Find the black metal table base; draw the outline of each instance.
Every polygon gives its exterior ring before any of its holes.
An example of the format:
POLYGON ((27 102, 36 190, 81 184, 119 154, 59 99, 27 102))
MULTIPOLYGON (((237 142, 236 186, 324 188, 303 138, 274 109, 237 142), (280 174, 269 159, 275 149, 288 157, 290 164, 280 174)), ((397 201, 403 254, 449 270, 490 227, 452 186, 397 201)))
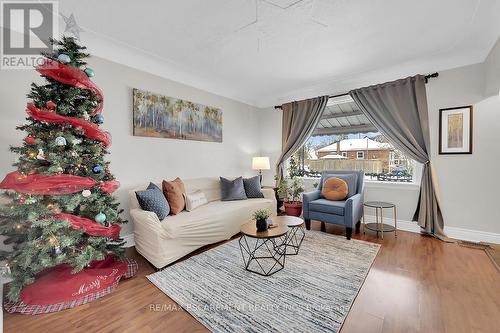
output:
POLYGON ((246 270, 263 276, 270 276, 284 268, 288 238, 288 234, 274 238, 253 238, 242 234, 239 240, 240 249, 246 270), (284 245, 285 251, 278 251, 284 245), (281 244, 276 244, 278 239, 281 244))
POLYGON ((281 254, 290 255, 296 255, 299 253, 300 247, 305 236, 304 225, 302 225, 295 227, 290 227, 290 231, 288 233, 288 241, 286 245, 284 244, 275 245, 276 250, 281 254))

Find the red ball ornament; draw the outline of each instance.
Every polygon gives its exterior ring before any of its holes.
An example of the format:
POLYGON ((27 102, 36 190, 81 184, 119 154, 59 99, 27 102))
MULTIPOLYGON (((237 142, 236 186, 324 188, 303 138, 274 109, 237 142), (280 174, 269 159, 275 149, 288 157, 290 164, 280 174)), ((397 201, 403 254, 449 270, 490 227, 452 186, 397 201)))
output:
POLYGON ((24 196, 20 196, 18 199, 18 202, 22 204, 26 203, 25 202, 25 197, 24 196))
POLYGON ((29 135, 24 139, 24 140, 26 144, 30 145, 34 145, 35 143, 35 138, 33 136, 29 135))
POLYGON ((46 105, 47 109, 51 110, 55 110, 57 106, 53 101, 50 101, 46 103, 46 105))

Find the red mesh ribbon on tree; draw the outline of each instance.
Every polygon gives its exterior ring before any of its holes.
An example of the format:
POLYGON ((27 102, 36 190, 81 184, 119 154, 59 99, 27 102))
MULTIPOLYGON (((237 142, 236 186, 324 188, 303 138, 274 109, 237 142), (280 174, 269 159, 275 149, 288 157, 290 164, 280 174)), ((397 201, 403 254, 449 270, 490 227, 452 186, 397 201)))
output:
POLYGON ((103 101, 104 99, 102 91, 94 84, 84 72, 77 68, 72 66, 63 64, 57 61, 50 59, 46 59, 44 63, 36 68, 39 73, 58 82, 94 92, 101 101, 96 107, 92 113, 93 115, 101 113, 103 106, 103 101))
POLYGON ((48 175, 36 174, 24 175, 17 172, 10 172, 0 184, 0 189, 7 189, 26 194, 45 195, 49 195, 72 194, 87 189, 99 186, 102 191, 109 194, 113 193, 119 186, 119 182, 114 180, 101 183, 89 177, 83 177, 65 174, 55 175, 48 175))
POLYGON ((121 227, 115 224, 108 227, 102 225, 96 222, 89 219, 84 218, 69 214, 60 213, 51 216, 51 218, 66 220, 71 224, 74 229, 84 229, 85 233, 91 236, 104 237, 109 237, 113 239, 119 238, 121 227))
POLYGON ((42 110, 38 108, 32 103, 27 103, 27 112, 29 116, 37 120, 52 123, 58 124, 63 123, 67 123, 71 124, 74 128, 81 128, 84 132, 84 136, 90 139, 98 140, 98 141, 102 142, 105 147, 108 147, 111 143, 111 137, 110 133, 102 130, 95 124, 84 119, 68 117, 57 114, 53 112, 42 110))

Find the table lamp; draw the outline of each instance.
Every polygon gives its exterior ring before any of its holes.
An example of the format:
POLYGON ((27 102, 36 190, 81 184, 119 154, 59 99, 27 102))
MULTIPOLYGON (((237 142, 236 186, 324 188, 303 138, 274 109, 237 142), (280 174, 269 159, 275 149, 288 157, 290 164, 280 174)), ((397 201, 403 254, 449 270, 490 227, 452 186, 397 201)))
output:
POLYGON ((258 157, 253 157, 252 162, 252 169, 255 170, 259 170, 259 173, 261 185, 262 185, 262 170, 269 170, 270 168, 270 164, 269 157, 264 157, 260 156, 258 157))

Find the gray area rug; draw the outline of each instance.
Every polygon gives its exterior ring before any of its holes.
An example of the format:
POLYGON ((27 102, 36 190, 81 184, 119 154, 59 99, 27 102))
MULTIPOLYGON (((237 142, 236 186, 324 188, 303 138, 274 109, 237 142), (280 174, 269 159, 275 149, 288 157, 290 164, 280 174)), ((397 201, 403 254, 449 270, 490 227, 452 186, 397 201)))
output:
POLYGON ((307 231, 298 256, 286 256, 285 268, 269 278, 245 271, 237 239, 173 265, 148 276, 149 280, 209 329, 214 332, 338 332, 342 325, 379 249, 380 245, 356 240, 347 240, 343 237, 315 231, 307 231))

